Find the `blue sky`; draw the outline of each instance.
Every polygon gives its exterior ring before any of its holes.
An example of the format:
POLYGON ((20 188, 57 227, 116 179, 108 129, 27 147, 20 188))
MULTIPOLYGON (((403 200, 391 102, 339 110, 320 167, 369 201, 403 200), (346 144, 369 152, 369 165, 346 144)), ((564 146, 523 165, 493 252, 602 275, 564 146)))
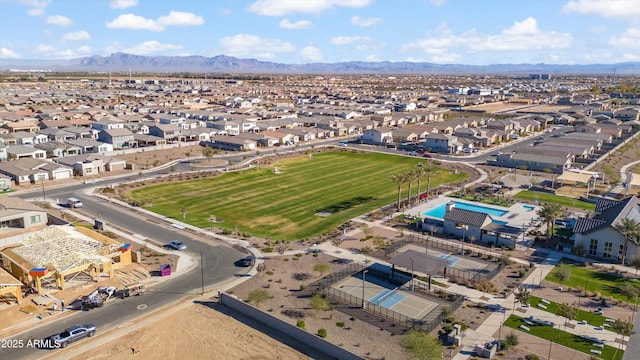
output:
POLYGON ((632 0, 214 0, 0 0, 0 58, 47 59, 64 59, 121 52, 150 56, 197 55, 209 56, 224 55, 285 63, 360 61, 418 61, 480 65, 502 63, 587 64, 640 61, 640 1, 632 0))

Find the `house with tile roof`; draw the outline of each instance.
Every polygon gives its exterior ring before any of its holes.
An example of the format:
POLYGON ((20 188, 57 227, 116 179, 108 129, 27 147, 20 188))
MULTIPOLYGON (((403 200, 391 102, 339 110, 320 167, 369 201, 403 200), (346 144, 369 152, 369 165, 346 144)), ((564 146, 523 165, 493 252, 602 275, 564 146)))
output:
POLYGON ((573 230, 574 234, 571 239, 574 241, 574 249, 584 249, 584 253, 588 256, 613 261, 621 261, 623 252, 625 254, 625 258, 627 262, 636 257, 640 257, 640 242, 636 243, 629 241, 625 250, 625 238, 615 227, 622 222, 622 219, 634 219, 640 222, 640 200, 637 196, 632 196, 621 200, 605 199, 598 199, 593 216, 582 217, 578 219, 573 230))

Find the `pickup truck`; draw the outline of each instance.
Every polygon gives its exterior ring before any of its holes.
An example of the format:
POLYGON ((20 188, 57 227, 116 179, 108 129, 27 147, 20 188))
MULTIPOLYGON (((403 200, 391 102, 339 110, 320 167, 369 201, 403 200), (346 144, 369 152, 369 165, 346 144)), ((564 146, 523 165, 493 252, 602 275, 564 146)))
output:
POLYGON ((95 324, 88 323, 86 324, 78 324, 65 329, 62 333, 54 335, 51 338, 55 346, 64 348, 68 346, 69 343, 73 342, 85 337, 91 337, 95 334, 96 328, 95 324))

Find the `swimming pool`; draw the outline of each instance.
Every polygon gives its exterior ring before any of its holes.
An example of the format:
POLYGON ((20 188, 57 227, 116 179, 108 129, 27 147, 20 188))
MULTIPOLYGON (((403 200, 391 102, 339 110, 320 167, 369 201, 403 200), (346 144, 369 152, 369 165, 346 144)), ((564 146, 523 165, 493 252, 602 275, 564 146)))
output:
POLYGON ((531 211, 535 209, 535 207, 530 205, 521 205, 523 206, 521 207, 527 211, 531 211))
MULTIPOLYGON (((505 211, 487 207, 478 205, 454 201, 455 208, 474 211, 488 214, 495 217, 499 217, 503 216, 509 212, 505 211)), ((441 219, 445 216, 447 204, 442 204, 435 207, 424 212, 423 211, 423 215, 441 219)))
POLYGON ((507 221, 495 220, 494 220, 491 222, 501 225, 507 225, 508 223, 507 221))

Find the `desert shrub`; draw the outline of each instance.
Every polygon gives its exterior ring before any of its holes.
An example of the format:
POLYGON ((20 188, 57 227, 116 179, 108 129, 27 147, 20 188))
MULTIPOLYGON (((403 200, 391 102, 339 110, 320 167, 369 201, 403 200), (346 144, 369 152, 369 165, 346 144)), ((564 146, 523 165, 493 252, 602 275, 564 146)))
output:
POLYGON ((534 354, 528 354, 530 355, 526 355, 525 358, 527 360, 539 360, 539 359, 538 355, 534 354))
POLYGON ((303 320, 298 320, 296 326, 302 329, 305 329, 305 321, 303 320))
POLYGON ((322 338, 326 338, 327 336, 327 330, 323 328, 319 328, 317 332, 318 336, 320 336, 322 338))
POLYGON ((343 328, 345 324, 345 323, 341 321, 342 322, 336 322, 336 326, 341 327, 339 328, 343 328))

